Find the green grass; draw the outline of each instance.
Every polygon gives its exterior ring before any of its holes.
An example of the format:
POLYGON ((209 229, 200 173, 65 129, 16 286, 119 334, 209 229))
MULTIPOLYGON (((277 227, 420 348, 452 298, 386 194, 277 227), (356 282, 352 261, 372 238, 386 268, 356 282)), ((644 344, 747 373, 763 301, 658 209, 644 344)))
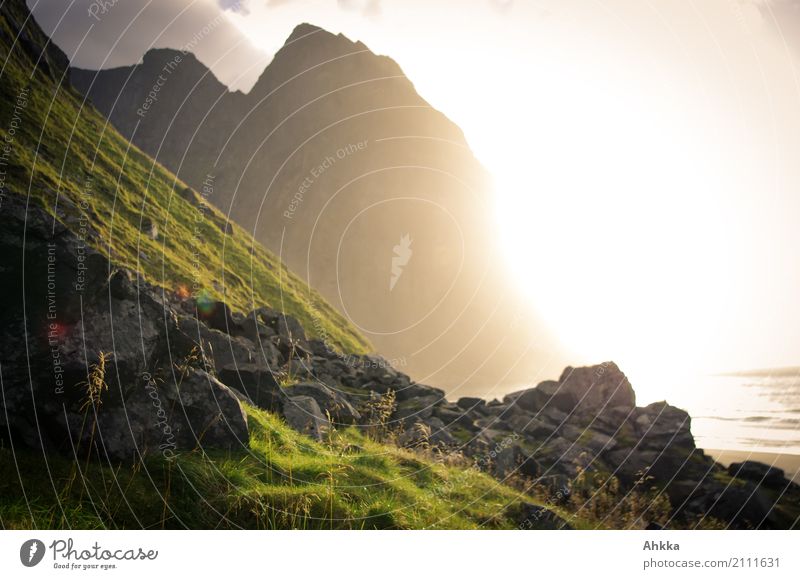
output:
MULTIPOLYGON (((26 105, 17 109, 20 117, 8 163, 4 195, 25 196, 74 228, 78 218, 85 218, 97 235, 88 242, 113 260, 113 264, 140 272, 144 279, 172 291, 184 286, 195 294, 226 301, 233 309, 245 313, 264 304, 298 318, 311 336, 321 338, 345 352, 364 353, 372 349, 366 339, 326 301, 239 227, 232 223, 226 235, 224 215, 212 206, 202 210, 177 194, 187 188, 176 177, 123 138, 105 119, 68 86, 59 86, 60 71, 52 77, 41 70, 18 44, 11 50, 10 43, 15 36, 6 18, 0 18, 0 64, 6 63, 0 75, 0 143, 9 135, 17 97, 26 86, 30 90, 26 105), (157 224, 160 233, 155 240, 141 232, 141 224, 148 221, 157 224)), ((45 38, 38 29, 29 26, 27 30, 34 42, 45 44, 45 38)), ((22 11, 18 3, 7 2, 3 10, 22 11)), ((18 13, 15 17, 21 22, 25 17, 18 13)))
POLYGON ((63 457, 48 456, 49 478, 41 455, 31 451, 12 453, 11 449, 0 449, 0 466, 7 474, 0 483, 0 524, 7 529, 48 528, 171 528, 328 529, 515 528, 515 513, 520 501, 537 501, 464 464, 451 467, 424 455, 373 441, 354 428, 334 432, 326 442, 320 444, 292 430, 276 415, 246 406, 251 432, 250 448, 236 453, 204 453, 200 451, 179 454, 172 460, 151 456, 143 464, 114 466, 97 462, 73 461, 63 457))

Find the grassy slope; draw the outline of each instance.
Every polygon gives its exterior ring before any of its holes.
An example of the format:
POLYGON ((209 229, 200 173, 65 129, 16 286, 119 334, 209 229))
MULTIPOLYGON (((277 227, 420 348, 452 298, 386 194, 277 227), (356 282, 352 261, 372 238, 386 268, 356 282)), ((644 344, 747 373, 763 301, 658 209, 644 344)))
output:
MULTIPOLYGON (((310 334, 325 338, 344 351, 362 354, 371 348, 365 338, 321 297, 234 223, 227 235, 223 231, 225 217, 213 207, 203 212, 176 194, 187 186, 121 136, 108 122, 68 86, 58 86, 63 80, 44 73, 17 44, 11 48, 15 35, 4 17, 0 37, 0 110, 0 144, 6 141, 19 90, 29 85, 30 97, 22 112, 20 125, 15 135, 6 184, 7 194, 25 194, 48 211, 74 223, 81 212, 98 235, 97 248, 113 258, 114 263, 141 272, 145 279, 173 291, 182 284, 226 302, 243 313, 265 304, 298 318, 310 334), (141 222, 148 219, 159 226, 160 234, 156 241, 141 233, 141 222), (81 209, 81 202, 88 202, 88 207, 81 209)), ((15 2, 7 2, 2 10, 15 10, 15 2)), ((42 33, 28 26, 28 34, 42 33)), ((15 17, 21 23, 23 14, 15 17)))
MULTIPOLYGON (((353 429, 336 433, 327 444, 316 443, 288 428, 281 419, 248 407, 252 438, 249 452, 212 456, 199 451, 183 454, 173 461, 153 457, 144 465, 113 466, 0 447, 0 469, 7 474, 0 479, 0 528, 129 528, 152 527, 338 528, 509 527, 514 524, 505 507, 518 501, 521 494, 472 469, 448 467, 416 454, 369 440, 353 429)), ((96 246, 119 265, 135 269, 148 280, 171 290, 197 281, 204 290, 242 312, 267 303, 297 317, 311 334, 325 337, 346 352, 365 352, 370 346, 337 312, 238 227, 223 235, 224 216, 212 209, 200 219, 198 210, 175 193, 184 187, 173 175, 132 146, 74 92, 37 68, 18 44, 11 49, 13 35, 5 18, 0 19, 0 91, 0 139, 6 138, 19 91, 27 85, 31 90, 16 131, 6 179, 6 195, 27 195, 62 221, 74 224, 82 211, 98 235, 96 246), (158 224, 161 234, 156 242, 139 232, 144 217, 158 224)), ((7 0, 3 8, 24 21, 23 6, 7 0)), ((29 27, 27 33, 40 46, 47 42, 39 30, 29 27)))
POLYGON ((352 428, 334 433, 328 443, 316 443, 294 431, 272 414, 247 407, 252 436, 249 454, 208 456, 200 451, 182 454, 173 461, 153 459, 135 468, 102 466, 97 463, 48 458, 53 482, 43 475, 42 457, 29 453, 18 457, 18 470, 11 449, 0 449, 0 464, 6 473, 19 472, 23 482, 9 475, 0 484, 0 523, 5 528, 310 528, 360 529, 383 528, 514 528, 517 501, 531 499, 472 468, 446 466, 416 453, 371 441, 352 428))

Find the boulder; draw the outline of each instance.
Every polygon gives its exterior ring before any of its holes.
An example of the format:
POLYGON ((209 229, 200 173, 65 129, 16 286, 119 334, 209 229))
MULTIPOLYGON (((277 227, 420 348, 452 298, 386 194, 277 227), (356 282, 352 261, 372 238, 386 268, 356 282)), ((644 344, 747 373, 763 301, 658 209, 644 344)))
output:
POLYGON ((445 399, 445 394, 443 390, 429 386, 415 383, 409 383, 406 387, 394 388, 397 400, 401 402, 417 399, 434 397, 443 402, 445 399))
POLYGON ((537 385, 535 389, 545 401, 541 408, 542 412, 550 413, 554 410, 566 413, 570 413, 574 407, 574 402, 572 394, 563 387, 561 383, 552 380, 542 382, 537 385))
POLYGON ((174 345, 181 350, 189 350, 196 346, 213 364, 214 368, 219 369, 230 367, 236 368, 254 365, 264 372, 277 372, 281 364, 281 357, 275 346, 269 341, 263 341, 257 345, 247 338, 240 335, 230 335, 221 330, 210 328, 203 322, 193 317, 178 315, 177 331, 170 334, 170 348, 174 345))
POLYGON ((254 311, 255 317, 272 330, 278 336, 283 339, 293 343, 305 343, 306 339, 305 331, 297 319, 290 315, 263 307, 254 311))
POLYGON ((769 529, 786 528, 774 506, 774 502, 766 495, 762 489, 753 484, 748 482, 742 485, 726 485, 713 481, 706 481, 698 486, 690 497, 681 507, 681 514, 690 516, 690 520, 696 520, 701 517, 708 516, 724 521, 728 528, 739 529, 769 529))
POLYGON ((434 408, 433 414, 444 422, 447 427, 459 426, 470 430, 475 430, 474 419, 475 415, 469 412, 465 412, 447 407, 448 405, 442 404, 434 408))
POLYGON ((94 447, 99 455, 111 459, 134 459, 152 452, 160 452, 169 457, 178 452, 199 449, 223 449, 228 450, 247 449, 249 441, 247 418, 236 396, 230 389, 203 370, 191 368, 175 381, 157 381, 146 377, 122 392, 113 390, 101 395, 95 412, 90 406, 84 413, 74 408, 64 420, 76 453, 81 454, 94 447))
POLYGON ((322 384, 314 383, 299 383, 283 388, 284 394, 291 397, 306 396, 313 398, 317 403, 323 414, 328 413, 337 423, 348 424, 356 423, 361 417, 360 413, 355 409, 345 396, 322 384))
POLYGON ((516 521, 519 529, 524 530, 572 530, 573 528, 565 519, 558 515, 552 510, 546 507, 529 503, 522 503, 513 507, 514 515, 516 521))
POLYGON ((486 401, 482 398, 470 397, 462 397, 456 403, 458 407, 464 410, 469 411, 480 411, 484 409, 486 405, 486 401))
POLYGON ((282 395, 274 372, 257 364, 248 363, 239 365, 230 364, 218 369, 217 373, 220 380, 231 388, 235 389, 247 397, 249 403, 266 410, 275 411, 280 411, 282 407, 282 395))
POLYGON ((503 398, 503 403, 516 411, 522 411, 534 413, 540 409, 547 402, 547 397, 535 388, 530 388, 525 390, 514 392, 507 395, 503 398))
POLYGON ((9 196, 4 202, 3 227, 0 231, 0 247, 5 255, 4 272, 6 281, 0 289, 6 309, 0 311, 0 348, 3 352, 4 398, 0 414, 4 429, 16 441, 53 451, 95 453, 110 459, 133 459, 150 452, 175 452, 199 447, 231 449, 248 445, 247 422, 236 394, 208 373, 203 358, 190 355, 195 342, 183 336, 178 327, 182 303, 161 288, 149 285, 131 271, 113 267, 106 256, 85 246, 82 240, 39 208, 9 196), (24 282, 26 320, 20 318, 24 282), (27 348, 19 347, 20 336, 28 335, 27 348), (91 396, 87 385, 90 380, 98 385, 91 396), (47 364, 28 365, 28 360, 48 360, 47 364))
POLYGON ((549 436, 555 432, 555 429, 550 425, 531 415, 523 415, 519 414, 512 417, 507 423, 510 429, 516 432, 532 438, 537 439, 549 436))
POLYGON ((573 395, 565 390, 560 383, 552 381, 545 381, 535 387, 509 394, 504 397, 503 403, 509 406, 513 411, 522 410, 527 412, 548 414, 554 411, 568 413, 572 411, 575 406, 575 401, 573 395))
POLYGON ((766 487, 779 489, 784 488, 790 485, 790 481, 786 479, 783 470, 776 467, 759 462, 750 460, 747 460, 742 462, 729 464, 728 473, 732 476, 740 479, 753 481, 766 487))
POLYGON ((192 188, 187 186, 188 187, 177 187, 175 190, 178 196, 188 202, 195 207, 200 207, 204 202, 201 196, 192 188))
POLYGON ((394 414, 393 418, 397 420, 402 420, 411 424, 416 421, 424 420, 432 415, 435 405, 443 400, 443 395, 431 394, 430 395, 406 399, 398 404, 394 414))
POLYGON ((606 362, 597 366, 573 368, 568 366, 563 372, 558 382, 558 391, 572 397, 573 412, 578 414, 583 413, 596 414, 606 407, 619 407, 631 409, 635 407, 635 393, 628 379, 613 362, 606 362))
POLYGON ((283 409, 283 415, 288 425, 296 430, 313 438, 320 442, 330 430, 330 423, 320 408, 315 399, 310 396, 295 396, 289 398, 284 402, 283 409))
POLYGON ((691 418, 687 412, 672 406, 663 401, 650 404, 646 407, 636 409, 633 414, 635 431, 639 438, 639 447, 649 449, 660 450, 670 447, 679 447, 691 450, 696 447, 691 432, 691 418))

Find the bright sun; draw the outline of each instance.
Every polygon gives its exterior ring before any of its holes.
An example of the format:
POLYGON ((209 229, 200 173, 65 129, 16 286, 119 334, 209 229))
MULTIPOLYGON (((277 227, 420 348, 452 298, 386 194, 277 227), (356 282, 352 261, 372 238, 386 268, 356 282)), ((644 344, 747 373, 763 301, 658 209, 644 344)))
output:
POLYGON ((504 251, 514 275, 535 308, 576 355, 588 361, 615 359, 633 375, 646 375, 651 384, 654 372, 671 376, 699 369, 714 346, 714 336, 724 330, 730 307, 733 233, 728 225, 723 194, 725 175, 714 153, 718 148, 703 125, 670 103, 627 86, 621 91, 562 73, 529 103, 530 118, 521 124, 510 119, 494 119, 516 131, 484 158, 495 178, 497 213, 504 251))

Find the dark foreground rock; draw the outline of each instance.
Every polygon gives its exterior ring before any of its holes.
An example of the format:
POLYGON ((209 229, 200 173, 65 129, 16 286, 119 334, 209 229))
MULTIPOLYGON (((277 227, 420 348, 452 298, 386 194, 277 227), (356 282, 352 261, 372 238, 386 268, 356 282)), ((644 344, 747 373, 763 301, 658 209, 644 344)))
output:
POLYGON ((728 473, 732 476, 740 479, 752 481, 765 487, 781 489, 787 487, 787 480, 783 470, 776 467, 752 460, 748 460, 740 463, 731 463, 728 468, 728 473))

